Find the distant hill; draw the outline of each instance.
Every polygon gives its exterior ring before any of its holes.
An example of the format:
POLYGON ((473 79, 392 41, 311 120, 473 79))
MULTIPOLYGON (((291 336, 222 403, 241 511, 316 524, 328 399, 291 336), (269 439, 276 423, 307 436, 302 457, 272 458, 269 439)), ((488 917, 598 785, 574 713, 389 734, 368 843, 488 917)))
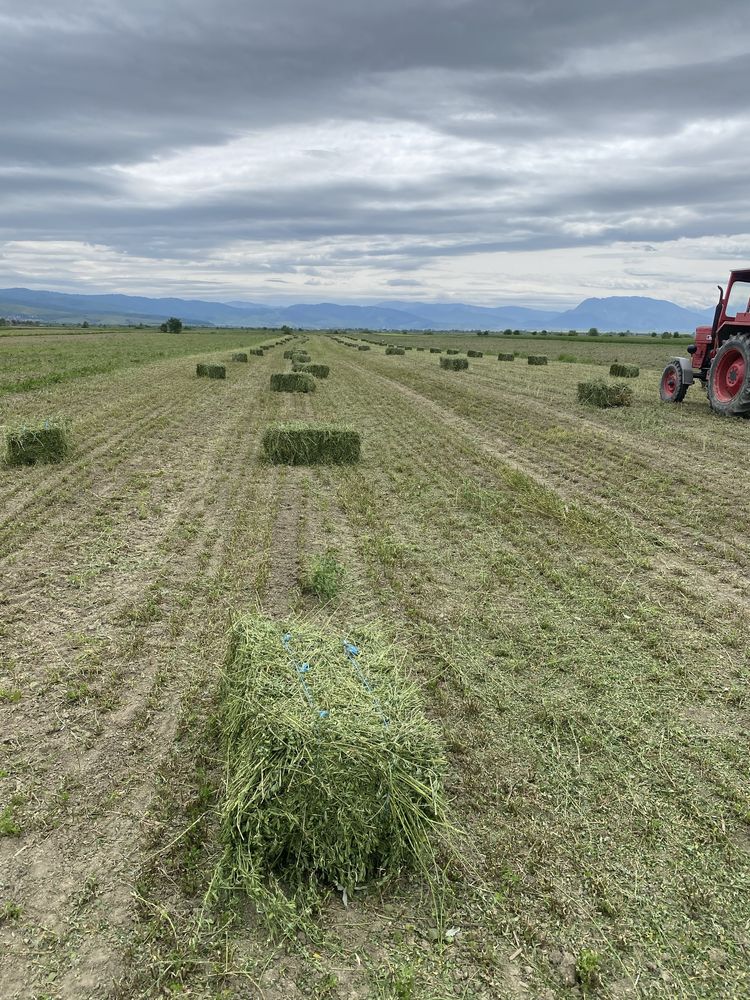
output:
POLYGON ((0 289, 0 316, 40 320, 44 322, 108 324, 159 324, 170 316, 177 316, 189 325, 261 327, 278 327, 285 325, 310 329, 352 328, 377 330, 394 329, 474 330, 533 329, 586 331, 593 326, 602 331, 660 332, 664 330, 687 332, 712 319, 713 307, 703 311, 686 309, 672 302, 638 296, 616 296, 586 299, 574 308, 561 312, 514 306, 484 307, 461 303, 434 303, 387 300, 369 306, 331 303, 299 304, 281 307, 238 301, 226 303, 176 298, 154 298, 116 294, 88 295, 16 288, 0 289))

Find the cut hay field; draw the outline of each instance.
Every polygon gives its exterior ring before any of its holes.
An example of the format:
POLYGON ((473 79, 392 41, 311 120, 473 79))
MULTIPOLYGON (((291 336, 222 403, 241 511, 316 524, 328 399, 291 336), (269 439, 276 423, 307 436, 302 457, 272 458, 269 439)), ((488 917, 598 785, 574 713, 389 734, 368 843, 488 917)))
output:
POLYGON ((178 335, 112 334, 113 366, 102 337, 53 340, 56 361, 44 336, 0 340, 0 424, 57 416, 69 420, 73 449, 61 465, 0 469, 0 994, 9 1000, 160 997, 361 1000, 562 1000, 566 998, 742 998, 750 995, 750 660, 749 423, 714 417, 697 387, 679 408, 658 403, 658 375, 674 344, 391 335, 399 344, 485 351, 466 371, 443 370, 428 351, 386 356, 383 346, 362 353, 325 335, 300 336, 313 361, 331 368, 312 393, 270 392, 270 374, 292 370, 281 346, 234 364, 230 352, 278 338, 267 330, 178 335), (415 872, 352 894, 311 895, 310 933, 274 939, 241 892, 207 896, 218 861, 222 772, 219 691, 232 615, 259 608, 283 621, 306 619, 338 638, 374 621, 400 649, 444 746, 454 851, 438 846, 444 874, 438 902, 415 872), (362 433, 362 461, 352 466, 273 466, 261 459, 261 441, 270 422, 311 420, 347 424, 362 433), (601 411, 577 403, 577 383, 602 377, 611 361, 640 365, 632 406, 601 411), (66 380, 12 393, 6 348, 21 360, 20 380, 66 371, 66 380), (496 360, 503 350, 549 355, 546 367, 496 360), (195 378, 198 362, 227 365, 226 381, 195 378), (310 583, 310 559, 344 570, 310 583), (323 605, 314 589, 336 595, 323 605))

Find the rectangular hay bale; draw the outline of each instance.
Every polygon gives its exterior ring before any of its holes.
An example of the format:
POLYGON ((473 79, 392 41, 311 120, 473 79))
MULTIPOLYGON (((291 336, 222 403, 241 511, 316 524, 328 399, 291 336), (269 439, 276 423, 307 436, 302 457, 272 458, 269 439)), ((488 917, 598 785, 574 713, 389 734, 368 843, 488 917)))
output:
POLYGON ((52 464, 62 462, 70 450, 70 438, 67 422, 60 420, 47 420, 35 425, 24 425, 8 428, 5 435, 5 450, 3 458, 5 464, 9 466, 19 466, 39 464, 52 464))
POLYGON ((468 360, 464 358, 446 357, 441 357, 439 360, 440 368, 451 370, 466 370, 469 366, 468 360))
POLYGON ((317 378, 322 379, 328 378, 331 368, 327 365, 316 363, 299 363, 295 362, 292 366, 293 372, 306 372, 317 378))
POLYGON ((472 358, 479 358, 483 357, 483 352, 475 350, 467 350, 467 357, 472 358))
POLYGON ((623 384, 608 384, 600 379, 597 379, 578 383, 577 390, 577 398, 580 403, 591 405, 601 408, 609 408, 630 406, 633 398, 633 391, 630 386, 623 384))
POLYGON ((359 345, 358 348, 359 351, 367 351, 371 350, 371 349, 370 345, 359 345))
POLYGON ((529 365, 536 366, 547 365, 548 361, 547 356, 543 356, 529 355, 527 360, 529 365))
POLYGON ((316 391, 316 380, 308 372, 295 372, 275 373, 270 376, 270 387, 271 391, 282 392, 297 392, 308 393, 316 391))
POLYGON ((231 356, 231 360, 235 362, 248 362, 248 354, 244 352, 234 352, 231 356))
POLYGON ((337 886, 351 893, 356 886, 397 875, 406 868, 430 879, 439 845, 449 839, 444 782, 446 759, 438 731, 426 716, 418 686, 406 677, 402 654, 371 625, 348 635, 304 621, 277 621, 265 615, 245 614, 232 622, 220 693, 220 718, 225 785, 220 831, 224 849, 223 868, 228 884, 243 887, 274 930, 304 913, 304 896, 295 893, 310 885, 337 886))
POLYGON ((621 363, 613 363, 610 367, 609 374, 614 377, 627 378, 635 378, 639 376, 639 368, 640 367, 621 363))
POLYGON ((214 379, 226 379, 226 369, 223 365, 203 363, 198 363, 196 366, 196 376, 214 379))
POLYGON ((498 361, 510 362, 514 361, 515 355, 511 353, 498 353, 498 361))
POLYGON ((387 346, 385 352, 386 355, 404 355, 405 353, 404 348, 391 346, 387 346))
POLYGON ((350 427, 326 424, 310 424, 301 422, 271 424, 264 433, 263 447, 266 457, 275 464, 301 465, 316 464, 353 464, 359 461, 361 449, 361 438, 359 433, 350 427))

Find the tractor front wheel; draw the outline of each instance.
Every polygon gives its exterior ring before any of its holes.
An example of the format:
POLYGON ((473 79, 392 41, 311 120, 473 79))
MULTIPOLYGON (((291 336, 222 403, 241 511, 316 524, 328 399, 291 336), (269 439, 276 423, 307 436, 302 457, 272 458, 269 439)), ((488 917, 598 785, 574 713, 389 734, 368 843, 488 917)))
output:
POLYGON ((750 338, 746 336, 733 336, 726 341, 717 352, 712 362, 707 381, 707 390, 709 402, 713 410, 721 415, 750 417, 750 338))
POLYGON ((688 387, 683 375, 682 367, 678 361, 671 361, 665 368, 661 378, 660 389, 660 397, 662 401, 675 403, 682 402, 686 394, 688 387))

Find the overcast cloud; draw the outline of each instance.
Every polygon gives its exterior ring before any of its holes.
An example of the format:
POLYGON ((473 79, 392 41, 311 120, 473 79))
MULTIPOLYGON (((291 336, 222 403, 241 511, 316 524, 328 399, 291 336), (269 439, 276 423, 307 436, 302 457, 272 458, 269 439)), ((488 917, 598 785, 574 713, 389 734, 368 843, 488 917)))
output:
POLYGON ((627 5, 586 0, 187 0, 0 0, 0 285, 262 300, 455 299, 480 303, 568 304, 588 295, 645 294, 700 306, 713 302, 713 287, 731 266, 750 266, 750 119, 746 87, 750 16, 746 3, 684 0, 631 0, 627 5))

